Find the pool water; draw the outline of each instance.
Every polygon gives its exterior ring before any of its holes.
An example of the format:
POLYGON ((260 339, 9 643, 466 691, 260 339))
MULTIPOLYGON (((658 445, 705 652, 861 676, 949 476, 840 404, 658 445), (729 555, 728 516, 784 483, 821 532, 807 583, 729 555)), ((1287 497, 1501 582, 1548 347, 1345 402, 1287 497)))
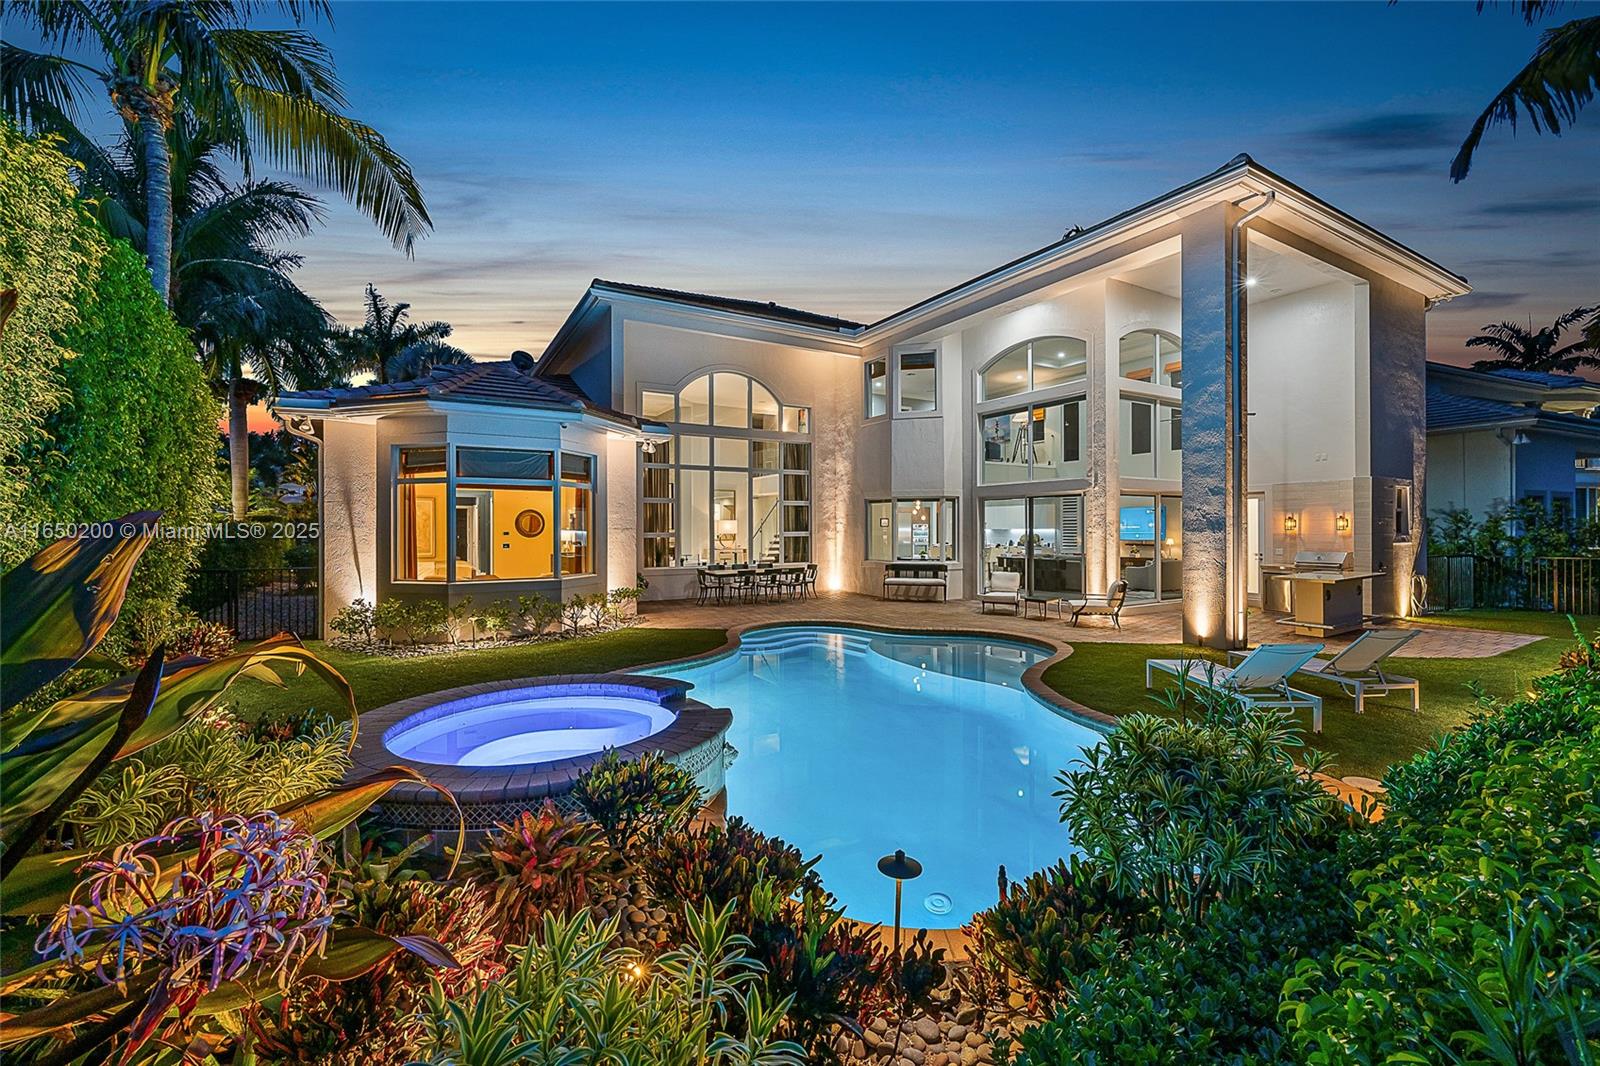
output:
POLYGON ((974 637, 884 634, 864 630, 807 626, 763 629, 746 634, 737 653, 704 663, 644 671, 691 681, 693 698, 734 712, 727 739, 740 753, 727 773, 727 812, 798 846, 808 857, 820 854, 819 873, 853 918, 886 923, 893 918, 893 884, 876 871, 876 860, 900 847, 922 863, 925 873, 905 886, 904 922, 911 926, 955 927, 996 901, 999 865, 1013 881, 1070 853, 1072 847, 1058 816, 1054 776, 1101 739, 1096 730, 1061 715, 1022 688, 1022 672, 1048 654, 1035 646, 974 637))
POLYGON ((384 735, 384 745, 394 754, 424 763, 484 767, 538 764, 623 746, 665 729, 674 719, 674 714, 651 700, 566 693, 558 688, 529 688, 469 697, 443 704, 399 723, 384 735))

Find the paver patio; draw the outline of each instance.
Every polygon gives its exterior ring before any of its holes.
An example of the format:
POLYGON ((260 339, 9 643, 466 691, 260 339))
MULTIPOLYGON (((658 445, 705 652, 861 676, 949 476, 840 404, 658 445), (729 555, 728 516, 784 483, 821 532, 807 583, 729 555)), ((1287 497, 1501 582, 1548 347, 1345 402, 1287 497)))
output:
MULTIPOLYGON (((1148 644, 1179 644, 1183 638, 1179 603, 1125 609, 1120 632, 1106 619, 1086 619, 1075 627, 1060 618, 1019 617, 1008 612, 981 612, 977 600, 928 601, 886 600, 858 593, 824 592, 814 597, 755 603, 697 605, 694 601, 653 601, 640 604, 644 625, 666 628, 732 627, 777 622, 853 623, 913 629, 978 631, 1003 636, 1031 637, 1060 645, 1096 642, 1148 644)), ((1443 626, 1407 621, 1392 624, 1421 630, 1420 635, 1404 647, 1402 657, 1431 658, 1483 658, 1519 648, 1541 639, 1538 635, 1443 626)), ((1295 642, 1302 641, 1268 617, 1251 612, 1252 642, 1295 642)), ((1330 651, 1346 646, 1354 636, 1326 639, 1330 651)))

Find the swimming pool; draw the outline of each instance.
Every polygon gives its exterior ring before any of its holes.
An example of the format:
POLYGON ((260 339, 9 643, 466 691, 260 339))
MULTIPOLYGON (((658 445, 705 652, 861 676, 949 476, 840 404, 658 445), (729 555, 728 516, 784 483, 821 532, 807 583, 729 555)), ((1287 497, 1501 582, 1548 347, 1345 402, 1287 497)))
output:
POLYGON ((911 926, 956 927, 995 901, 1000 864, 1014 881, 1072 851, 1053 796, 1055 774, 1100 740, 1100 733, 1051 709, 1022 688, 1022 673, 1050 654, 1038 646, 978 637, 886 633, 841 627, 785 626, 746 632, 738 652, 705 662, 644 671, 692 682, 694 698, 734 712, 727 739, 740 753, 726 773, 728 811, 816 856, 824 883, 858 920, 887 923, 893 916, 893 885, 875 870, 877 859, 901 847, 924 865, 923 877, 906 884, 904 921, 911 926))

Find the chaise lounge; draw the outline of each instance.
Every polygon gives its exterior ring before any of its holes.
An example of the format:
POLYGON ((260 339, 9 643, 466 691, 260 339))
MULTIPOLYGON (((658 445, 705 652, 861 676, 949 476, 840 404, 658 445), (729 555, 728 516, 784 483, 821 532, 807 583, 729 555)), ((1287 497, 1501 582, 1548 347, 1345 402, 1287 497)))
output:
POLYGON ((1154 688, 1154 673, 1163 673, 1176 677, 1182 690, 1191 684, 1236 698, 1247 709, 1272 707, 1293 710, 1304 707, 1312 710, 1313 732, 1322 731, 1322 699, 1314 694, 1291 688, 1287 679, 1323 649, 1323 644, 1264 644, 1250 651, 1236 665, 1228 666, 1204 660, 1182 659, 1152 659, 1146 661, 1146 689, 1154 688))
POLYGON ((1327 660, 1312 658, 1300 666, 1298 673, 1327 679, 1336 683, 1353 696, 1356 713, 1363 713, 1365 696, 1408 690, 1411 695, 1411 709, 1413 713, 1420 712, 1420 683, 1413 678, 1387 674, 1382 667, 1382 663, 1419 634, 1419 630, 1391 629, 1369 630, 1338 654, 1327 660))

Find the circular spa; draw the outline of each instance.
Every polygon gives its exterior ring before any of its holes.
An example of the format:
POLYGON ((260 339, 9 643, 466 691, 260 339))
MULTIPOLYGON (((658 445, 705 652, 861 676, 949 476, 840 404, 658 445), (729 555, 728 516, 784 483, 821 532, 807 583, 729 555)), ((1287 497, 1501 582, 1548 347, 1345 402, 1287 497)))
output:
POLYGON ((893 919, 893 887, 877 869, 878 858, 902 848, 923 865, 923 875, 905 885, 906 924, 952 929, 996 901, 999 866, 1015 881, 1072 853, 1073 845, 1059 818, 1055 776, 1103 738, 1100 728, 1068 715, 1028 691, 1023 674, 1055 653, 1051 647, 1021 640, 950 634, 887 632, 840 626, 781 625, 745 630, 736 651, 659 669, 693 685, 697 696, 733 711, 728 740, 741 754, 726 772, 726 810, 820 858, 818 872, 852 917, 874 923, 893 919))
MULTIPOLYGON (((722 791, 729 712, 687 697, 691 684, 672 678, 619 674, 527 679, 469 686, 394 703, 363 715, 351 779, 397 764, 411 768, 451 792, 463 809, 469 830, 485 830, 549 799, 564 809, 573 808, 568 796, 575 778, 611 750, 628 760, 656 750, 690 771, 708 797, 722 791)), ((377 811, 387 824, 416 831, 454 828, 455 811, 435 789, 403 781, 387 794, 377 811)))

